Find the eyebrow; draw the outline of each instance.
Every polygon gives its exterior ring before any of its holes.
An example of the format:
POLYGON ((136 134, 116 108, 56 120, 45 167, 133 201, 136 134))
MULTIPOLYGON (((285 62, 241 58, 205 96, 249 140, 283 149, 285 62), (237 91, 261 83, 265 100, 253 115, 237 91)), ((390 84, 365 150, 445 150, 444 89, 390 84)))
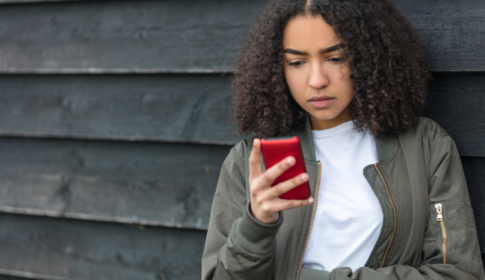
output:
MULTIPOLYGON (((326 53, 341 49, 345 47, 345 44, 338 44, 321 50, 320 53, 326 53)), ((288 53, 298 55, 307 55, 307 53, 293 49, 288 48, 284 50, 283 53, 288 53)))

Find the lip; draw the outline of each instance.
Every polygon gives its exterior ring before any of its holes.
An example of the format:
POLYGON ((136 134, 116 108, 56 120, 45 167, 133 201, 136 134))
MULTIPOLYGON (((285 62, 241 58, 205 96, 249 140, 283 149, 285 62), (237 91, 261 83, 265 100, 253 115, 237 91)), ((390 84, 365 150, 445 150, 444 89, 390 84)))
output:
POLYGON ((325 108, 330 106, 336 98, 324 95, 325 96, 317 96, 313 97, 309 100, 308 101, 314 108, 319 109, 325 108))

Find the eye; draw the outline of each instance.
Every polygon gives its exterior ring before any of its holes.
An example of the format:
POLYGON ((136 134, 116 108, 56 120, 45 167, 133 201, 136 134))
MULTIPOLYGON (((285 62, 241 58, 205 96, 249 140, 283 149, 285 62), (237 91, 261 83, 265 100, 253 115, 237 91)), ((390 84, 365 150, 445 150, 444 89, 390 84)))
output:
POLYGON ((295 61, 297 62, 292 62, 288 63, 288 66, 298 67, 302 65, 304 62, 302 61, 295 61))
POLYGON ((329 61, 331 62, 338 63, 336 62, 341 62, 342 60, 342 58, 330 58, 329 61))

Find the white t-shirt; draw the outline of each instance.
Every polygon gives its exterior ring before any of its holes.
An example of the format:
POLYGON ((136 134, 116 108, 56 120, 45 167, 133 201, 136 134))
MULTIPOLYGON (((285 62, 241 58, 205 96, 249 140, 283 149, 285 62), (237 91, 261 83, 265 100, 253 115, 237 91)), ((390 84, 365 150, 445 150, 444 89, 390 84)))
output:
POLYGON ((374 138, 367 129, 363 132, 356 132, 352 120, 333 128, 317 131, 312 131, 313 135, 316 157, 321 163, 321 177, 318 196, 318 202, 312 229, 304 257, 303 266, 314 269, 330 271, 338 267, 350 267, 353 271, 364 266, 377 240, 381 230, 383 219, 383 214, 376 196, 363 174, 364 167, 378 162, 374 138))

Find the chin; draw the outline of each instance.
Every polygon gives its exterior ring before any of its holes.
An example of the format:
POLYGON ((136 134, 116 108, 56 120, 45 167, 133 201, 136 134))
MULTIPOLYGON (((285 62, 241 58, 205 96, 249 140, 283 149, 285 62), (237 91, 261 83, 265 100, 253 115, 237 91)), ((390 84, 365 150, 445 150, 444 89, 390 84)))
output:
POLYGON ((319 113, 317 112, 316 114, 312 114, 313 117, 319 120, 324 121, 332 120, 336 118, 339 114, 337 113, 319 113))

